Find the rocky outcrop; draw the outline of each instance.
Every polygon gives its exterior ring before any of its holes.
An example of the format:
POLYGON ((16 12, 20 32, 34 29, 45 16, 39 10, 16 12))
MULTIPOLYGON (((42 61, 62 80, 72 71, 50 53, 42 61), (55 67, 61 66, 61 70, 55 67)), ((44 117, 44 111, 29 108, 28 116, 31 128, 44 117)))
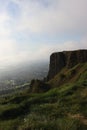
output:
POLYGON ((87 50, 77 50, 73 51, 66 51, 53 53, 50 57, 50 61, 49 70, 47 78, 47 80, 53 79, 52 78, 65 67, 69 68, 69 69, 80 63, 82 63, 87 62, 87 50))
POLYGON ((50 85, 46 83, 43 81, 36 79, 38 80, 34 80, 34 78, 31 82, 29 92, 35 93, 39 93, 48 91, 50 89, 50 85))

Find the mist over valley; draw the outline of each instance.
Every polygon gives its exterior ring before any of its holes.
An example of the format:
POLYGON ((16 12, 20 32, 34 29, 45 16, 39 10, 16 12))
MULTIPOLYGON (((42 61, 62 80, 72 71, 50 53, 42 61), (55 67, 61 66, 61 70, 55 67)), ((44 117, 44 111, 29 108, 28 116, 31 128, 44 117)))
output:
POLYGON ((17 86, 22 87, 22 85, 28 82, 29 84, 31 80, 34 79, 41 79, 41 80, 46 77, 48 72, 48 68, 49 66, 47 61, 38 61, 36 62, 30 63, 24 62, 26 63, 19 64, 15 66, 16 65, 11 66, 11 64, 9 67, 5 67, 5 69, 0 69, 0 91, 2 90, 16 88, 17 86))

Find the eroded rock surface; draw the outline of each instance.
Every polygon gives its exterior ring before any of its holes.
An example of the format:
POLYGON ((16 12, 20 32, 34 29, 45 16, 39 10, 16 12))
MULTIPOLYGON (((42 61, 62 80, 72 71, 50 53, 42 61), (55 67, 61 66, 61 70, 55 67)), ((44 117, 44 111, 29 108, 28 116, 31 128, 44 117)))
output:
POLYGON ((69 69, 80 63, 84 63, 87 62, 87 50, 76 50, 74 51, 66 51, 53 53, 50 57, 50 61, 49 70, 47 78, 49 81, 51 79, 59 72, 65 67, 69 68, 69 69))

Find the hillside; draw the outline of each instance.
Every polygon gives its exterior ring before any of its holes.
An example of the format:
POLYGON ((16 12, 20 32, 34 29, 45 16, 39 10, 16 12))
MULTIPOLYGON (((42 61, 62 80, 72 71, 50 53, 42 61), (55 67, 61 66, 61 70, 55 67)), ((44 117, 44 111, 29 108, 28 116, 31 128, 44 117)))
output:
POLYGON ((87 50, 75 50, 73 51, 66 51, 53 53, 50 57, 50 61, 49 70, 48 77, 47 77, 49 81, 51 79, 65 67, 69 69, 80 63, 84 63, 87 62, 87 50))
MULTIPOLYGON (((66 65, 63 66, 60 71, 56 72, 51 79, 45 82, 43 81, 36 80, 32 80, 31 84, 28 89, 22 92, 15 93, 15 94, 0 98, 0 130, 87 130, 87 62, 86 60, 78 60, 78 55, 77 58, 75 58, 74 62, 77 61, 73 66, 69 67, 66 65)), ((85 53, 81 51, 79 52, 84 54, 82 59, 86 59, 87 57, 84 56, 87 52, 85 49, 85 53)), ((79 51, 75 51, 76 56, 78 52, 79 51)), ((70 63, 73 63, 73 61, 70 60, 70 63)))
POLYGON ((55 77, 50 80, 47 82, 51 85, 52 89, 54 87, 58 87, 65 84, 71 83, 72 84, 73 83, 80 82, 84 80, 87 80, 87 62, 85 63, 80 63, 73 67, 69 69, 65 67, 57 74, 54 76, 55 77))

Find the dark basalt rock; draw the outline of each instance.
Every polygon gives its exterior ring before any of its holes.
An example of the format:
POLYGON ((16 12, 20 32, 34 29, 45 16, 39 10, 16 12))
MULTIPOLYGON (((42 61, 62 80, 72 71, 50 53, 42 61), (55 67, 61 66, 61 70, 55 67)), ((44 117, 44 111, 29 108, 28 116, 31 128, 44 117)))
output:
POLYGON ((59 52, 57 53, 53 53, 50 57, 50 63, 49 70, 48 79, 54 78, 52 77, 57 74, 66 64, 66 60, 64 59, 66 59, 64 53, 63 52, 59 52))
POLYGON ((50 89, 50 85, 46 83, 43 81, 36 79, 38 80, 34 80, 34 78, 31 82, 30 86, 30 90, 29 91, 33 93, 39 93, 48 91, 50 89))
POLYGON ((53 53, 50 57, 50 61, 49 70, 47 78, 47 80, 50 80, 51 79, 65 67, 67 67, 69 69, 80 63, 84 63, 87 62, 87 50, 76 50, 74 51, 66 51, 53 53))

